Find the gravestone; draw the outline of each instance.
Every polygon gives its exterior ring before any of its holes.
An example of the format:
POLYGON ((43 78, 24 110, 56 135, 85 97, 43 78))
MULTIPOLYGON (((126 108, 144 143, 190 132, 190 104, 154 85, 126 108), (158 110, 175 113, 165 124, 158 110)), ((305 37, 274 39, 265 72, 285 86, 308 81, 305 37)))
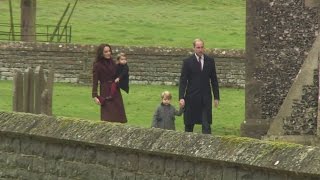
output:
POLYGON ((21 112, 25 112, 37 114, 41 114, 52 115, 52 102, 53 86, 54 76, 53 67, 49 70, 47 76, 41 66, 37 66, 34 72, 31 68, 28 68, 23 72, 17 68, 14 72, 13 85, 13 111, 21 112))

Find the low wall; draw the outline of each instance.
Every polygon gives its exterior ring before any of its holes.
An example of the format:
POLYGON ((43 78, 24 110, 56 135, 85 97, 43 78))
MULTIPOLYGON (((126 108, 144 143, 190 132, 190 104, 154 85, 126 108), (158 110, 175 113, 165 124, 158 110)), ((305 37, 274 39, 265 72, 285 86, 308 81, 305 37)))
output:
MULTIPOLYGON (((23 70, 29 67, 34 67, 41 65, 47 70, 51 64, 55 66, 55 82, 65 82, 90 84, 91 80, 92 63, 93 63, 96 46, 92 45, 68 44, 44 43, 10 42, 0 42, 0 79, 5 80, 11 80, 13 75, 13 69, 17 68, 23 70)), ((179 80, 182 60, 187 57, 192 53, 192 49, 178 48, 142 47, 113 46, 114 55, 120 52, 125 52, 128 56, 128 60, 130 71, 130 83, 135 84, 157 84, 176 85, 179 80)), ((245 87, 245 65, 244 52, 237 50, 209 49, 207 51, 208 55, 215 57, 217 69, 217 73, 221 86, 226 87, 245 87)))
POLYGON ((20 113, 0 112, 0 179, 120 179, 145 180, 149 179, 206 180, 230 180, 234 179, 267 180, 277 180, 282 179, 299 180, 303 179, 311 180, 320 178, 320 165, 317 159, 320 155, 320 149, 315 147, 284 143, 275 143, 240 137, 217 137, 209 135, 171 131, 159 129, 143 129, 120 124, 104 122, 92 122, 81 120, 20 113))

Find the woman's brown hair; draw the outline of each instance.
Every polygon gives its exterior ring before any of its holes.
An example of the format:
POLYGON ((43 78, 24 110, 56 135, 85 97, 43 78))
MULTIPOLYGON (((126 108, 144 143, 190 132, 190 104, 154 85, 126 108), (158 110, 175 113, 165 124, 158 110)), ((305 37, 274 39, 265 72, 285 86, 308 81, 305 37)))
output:
POLYGON ((109 47, 112 55, 112 49, 110 45, 108 44, 100 44, 97 49, 96 54, 95 62, 105 59, 104 58, 103 52, 105 47, 109 47))

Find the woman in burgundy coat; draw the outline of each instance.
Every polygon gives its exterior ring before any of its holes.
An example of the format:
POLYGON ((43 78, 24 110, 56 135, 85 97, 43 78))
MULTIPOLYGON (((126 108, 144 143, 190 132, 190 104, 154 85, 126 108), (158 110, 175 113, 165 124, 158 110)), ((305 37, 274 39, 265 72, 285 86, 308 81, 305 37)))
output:
POLYGON ((116 72, 116 65, 112 58, 112 50, 110 45, 106 44, 99 45, 96 53, 96 57, 95 61, 93 65, 93 80, 92 93, 92 97, 95 103, 101 106, 101 120, 104 121, 115 122, 126 123, 127 120, 124 108, 122 96, 118 87, 117 92, 112 98, 113 99, 106 98, 110 96, 112 82, 114 81, 116 72), (98 85, 99 87, 99 96, 98 93, 98 85))

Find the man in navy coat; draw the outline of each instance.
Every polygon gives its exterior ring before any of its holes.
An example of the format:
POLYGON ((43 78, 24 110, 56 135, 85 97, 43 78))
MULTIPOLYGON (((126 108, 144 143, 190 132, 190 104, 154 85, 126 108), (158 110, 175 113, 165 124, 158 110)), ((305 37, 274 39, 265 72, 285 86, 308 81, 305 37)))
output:
POLYGON ((214 100, 213 102, 215 107, 218 107, 219 101, 219 87, 216 72, 215 64, 214 59, 204 54, 204 44, 203 40, 199 39, 195 39, 193 43, 194 50, 194 54, 189 57, 183 61, 181 72, 179 87, 179 102, 180 106, 185 108, 184 116, 185 132, 192 132, 195 124, 202 124, 202 134, 211 134, 212 114, 212 92, 214 96, 214 100))

